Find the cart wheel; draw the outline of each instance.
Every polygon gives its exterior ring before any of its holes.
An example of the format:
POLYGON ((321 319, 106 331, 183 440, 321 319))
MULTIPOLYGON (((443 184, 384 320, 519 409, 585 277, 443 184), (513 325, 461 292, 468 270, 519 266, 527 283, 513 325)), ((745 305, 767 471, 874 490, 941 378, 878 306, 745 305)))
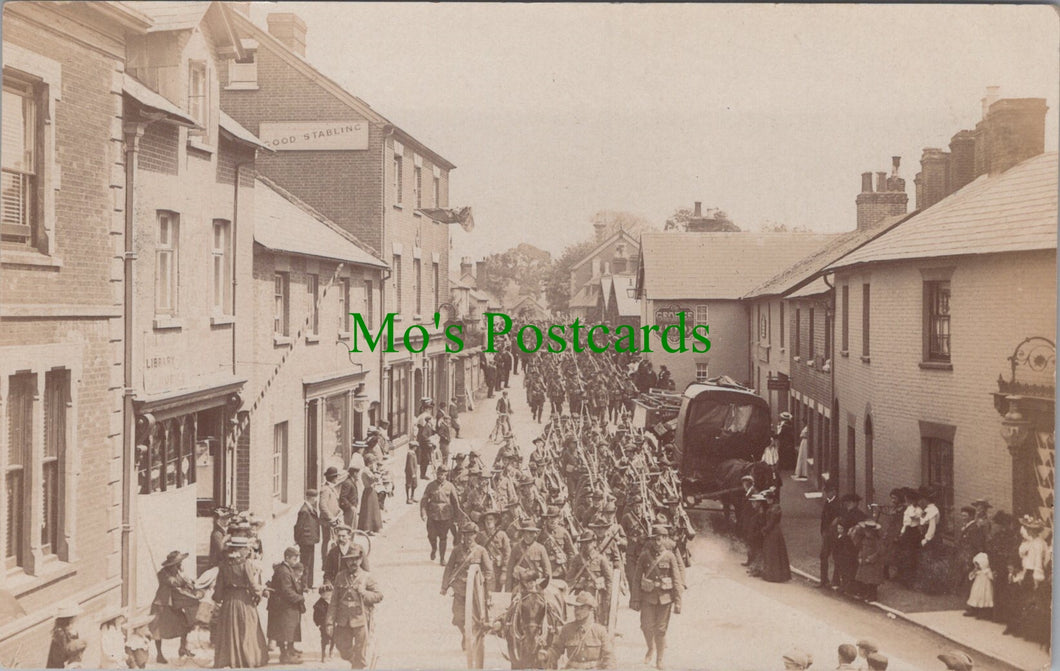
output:
POLYGON ((464 647, 466 652, 468 669, 483 669, 485 639, 485 633, 489 627, 489 617, 486 605, 486 588, 483 575, 477 564, 473 564, 468 567, 467 585, 464 608, 464 647))

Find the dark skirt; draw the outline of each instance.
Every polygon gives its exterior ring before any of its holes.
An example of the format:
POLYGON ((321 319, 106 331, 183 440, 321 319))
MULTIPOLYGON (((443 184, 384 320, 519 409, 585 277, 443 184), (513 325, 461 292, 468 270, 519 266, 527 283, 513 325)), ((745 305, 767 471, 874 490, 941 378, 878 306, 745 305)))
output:
POLYGON ((184 637, 193 629, 195 621, 195 609, 181 609, 170 606, 152 605, 151 610, 152 620, 149 625, 149 630, 154 640, 161 640, 184 637))
POLYGON ((787 582, 791 577, 789 557, 784 537, 778 524, 774 529, 765 536, 762 547, 761 576, 764 580, 772 582, 787 582))
POLYGON ((252 668, 264 666, 268 661, 268 649, 266 640, 260 624, 258 613, 248 594, 240 590, 229 595, 220 608, 216 631, 214 668, 252 668))
POLYGON ((931 542, 921 548, 918 558, 915 585, 917 590, 927 594, 938 595, 948 592, 950 587, 950 572, 951 564, 937 535, 931 542))

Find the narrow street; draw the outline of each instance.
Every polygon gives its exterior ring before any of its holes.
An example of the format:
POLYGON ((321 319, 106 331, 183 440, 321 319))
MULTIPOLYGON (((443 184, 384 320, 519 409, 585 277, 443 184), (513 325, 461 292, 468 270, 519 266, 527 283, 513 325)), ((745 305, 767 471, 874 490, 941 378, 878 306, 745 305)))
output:
MULTIPOLYGON (((892 618, 881 611, 816 589, 799 577, 786 584, 772 584, 747 576, 740 564, 742 551, 729 540, 709 531, 708 512, 694 517, 700 532, 692 547, 693 565, 687 572, 688 586, 682 613, 671 620, 668 660, 669 667, 758 671, 781 667, 781 655, 797 646, 813 655, 819 668, 834 668, 836 647, 865 637, 875 641, 897 671, 941 669, 937 654, 959 646, 913 624, 892 618), (709 645, 703 645, 705 632, 709 632, 709 645)), ((429 559, 429 548, 417 505, 406 505, 400 497, 388 506, 389 523, 374 540, 370 566, 386 597, 377 610, 376 668, 464 668, 459 632, 450 623, 451 596, 440 596, 441 567, 429 559)), ((490 464, 498 447, 485 441, 495 419, 494 400, 486 399, 461 417, 461 437, 453 442, 453 453, 478 450, 490 464)), ((637 614, 624 606, 619 614, 616 652, 619 668, 642 668, 644 648, 637 614)), ((513 428, 524 451, 538 430, 529 418, 521 376, 512 376, 513 428)), ((302 625, 305 667, 346 668, 338 657, 320 665, 318 633, 307 615, 302 625)), ((486 644, 486 668, 509 668, 502 639, 488 636, 486 644)), ((1011 669, 970 651, 978 669, 1011 669)), ((395 473, 402 469, 404 448, 397 450, 390 466, 395 473)))

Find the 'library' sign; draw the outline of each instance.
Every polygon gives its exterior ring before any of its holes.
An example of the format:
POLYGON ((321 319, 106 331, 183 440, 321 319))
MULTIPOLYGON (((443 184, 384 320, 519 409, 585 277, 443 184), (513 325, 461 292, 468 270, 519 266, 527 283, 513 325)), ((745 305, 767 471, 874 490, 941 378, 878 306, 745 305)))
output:
POLYGON ((362 150, 368 149, 368 124, 364 122, 327 121, 325 122, 261 122, 259 129, 259 135, 264 144, 274 150, 281 151, 362 150))

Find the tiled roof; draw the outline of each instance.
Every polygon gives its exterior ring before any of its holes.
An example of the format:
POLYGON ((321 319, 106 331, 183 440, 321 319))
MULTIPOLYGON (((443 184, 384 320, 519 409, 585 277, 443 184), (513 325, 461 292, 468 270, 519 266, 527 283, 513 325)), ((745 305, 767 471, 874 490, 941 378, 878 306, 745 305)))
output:
POLYGON ((351 237, 313 211, 303 208, 299 202, 291 198, 269 182, 259 177, 255 188, 254 227, 254 241, 271 250, 338 260, 372 267, 386 267, 385 263, 357 245, 351 237))
POLYGON ((817 278, 802 286, 798 289, 787 294, 786 297, 791 298, 795 298, 817 296, 829 292, 831 288, 822 276, 817 278))
POLYGON ((833 239, 834 235, 807 233, 762 233, 732 232, 716 233, 653 232, 643 234, 641 241, 643 284, 643 295, 649 299, 741 299, 752 289, 790 265, 833 239))
POLYGON ((632 246, 631 251, 635 251, 638 245, 636 238, 631 234, 623 229, 620 229, 601 242, 580 260, 572 266, 571 271, 575 270, 580 267, 593 258, 610 244, 620 239, 628 241, 632 246))
POLYGON ((1058 153, 1050 152, 1026 160, 1001 174, 981 176, 960 190, 906 221, 877 239, 830 265, 830 269, 864 263, 923 258, 1050 249, 1057 248, 1058 184, 1058 153))
POLYGON ((569 301, 569 307, 588 308, 592 308, 596 307, 598 302, 595 294, 592 289, 593 284, 587 284, 580 289, 569 301))
POLYGON ((837 235, 822 247, 796 262, 748 293, 746 299, 766 296, 782 295, 807 283, 821 270, 842 257, 879 236, 909 216, 908 213, 885 218, 873 226, 837 235))
POLYGON ((619 275, 613 277, 615 302, 617 307, 617 311, 620 317, 634 317, 640 315, 640 311, 639 302, 634 298, 630 296, 627 289, 635 287, 636 283, 636 278, 631 275, 619 275))

